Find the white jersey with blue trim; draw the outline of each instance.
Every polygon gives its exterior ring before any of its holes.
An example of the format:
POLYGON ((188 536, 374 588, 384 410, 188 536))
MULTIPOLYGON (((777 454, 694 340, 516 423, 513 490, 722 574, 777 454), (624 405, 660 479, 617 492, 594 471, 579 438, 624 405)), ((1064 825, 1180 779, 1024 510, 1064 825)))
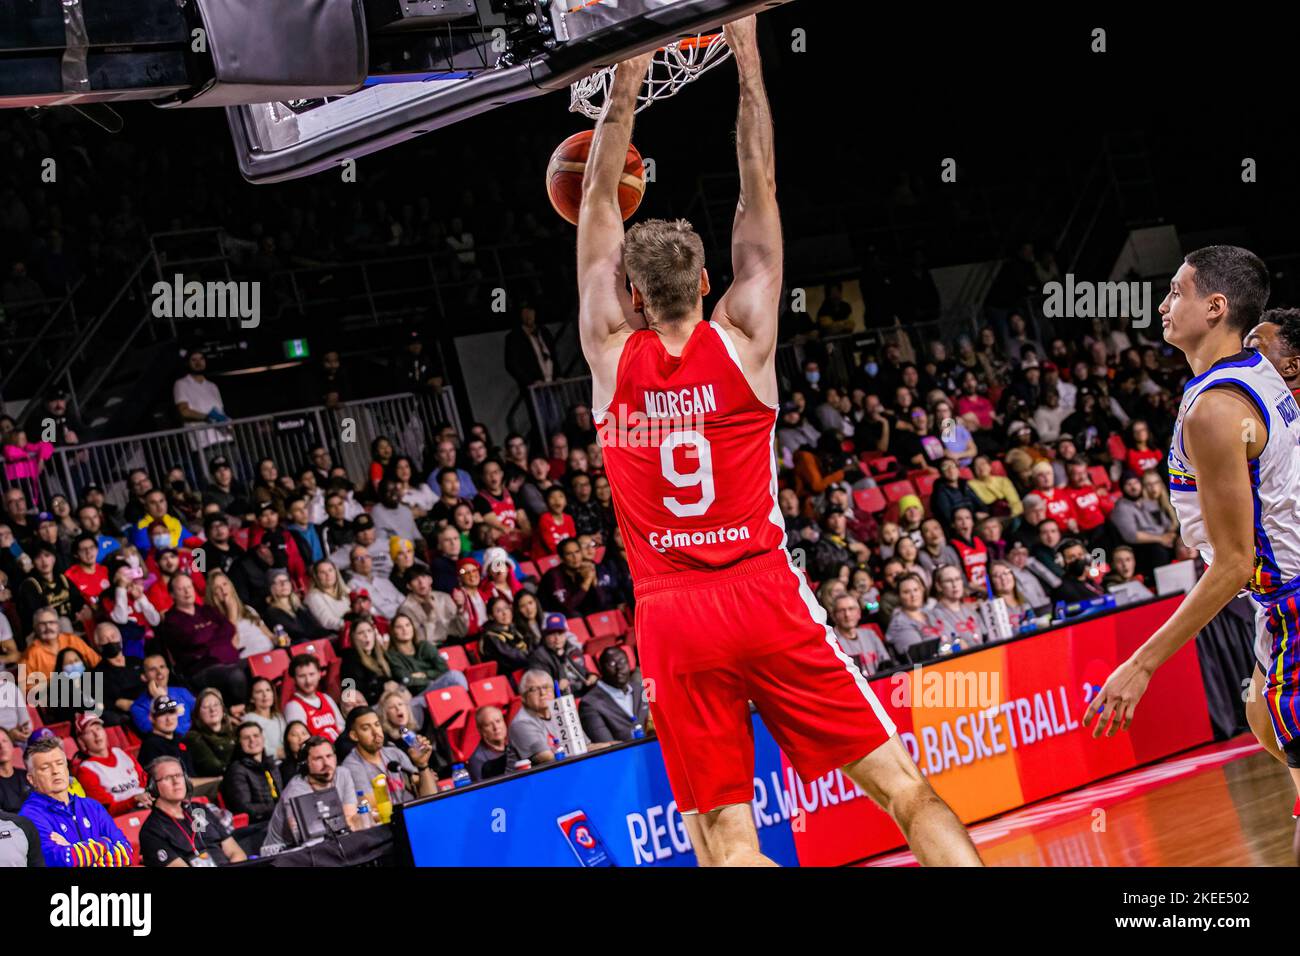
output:
POLYGON ((1267 605, 1300 587, 1300 408, 1285 381, 1269 361, 1255 349, 1246 349, 1234 356, 1223 359, 1186 383, 1168 454, 1171 500, 1180 520, 1182 540, 1209 564, 1213 561, 1213 549, 1206 534, 1195 473, 1187 459, 1182 436, 1182 425, 1185 415, 1200 396, 1213 387, 1233 387, 1250 399, 1265 423, 1267 437, 1261 455, 1249 462, 1254 516, 1255 570, 1246 589, 1267 605))

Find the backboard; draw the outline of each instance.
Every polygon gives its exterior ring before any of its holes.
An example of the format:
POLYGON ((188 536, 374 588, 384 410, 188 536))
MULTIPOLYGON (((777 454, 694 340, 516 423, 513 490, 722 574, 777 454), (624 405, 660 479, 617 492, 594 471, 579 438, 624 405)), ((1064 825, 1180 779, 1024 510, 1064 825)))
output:
POLYGON ((370 57, 365 83, 347 94, 298 101, 232 105, 225 107, 242 173, 251 183, 275 182, 315 173, 504 105, 559 90, 598 69, 679 38, 718 29, 727 22, 787 0, 474 0, 474 14, 441 15, 438 30, 372 31, 367 40, 370 57))

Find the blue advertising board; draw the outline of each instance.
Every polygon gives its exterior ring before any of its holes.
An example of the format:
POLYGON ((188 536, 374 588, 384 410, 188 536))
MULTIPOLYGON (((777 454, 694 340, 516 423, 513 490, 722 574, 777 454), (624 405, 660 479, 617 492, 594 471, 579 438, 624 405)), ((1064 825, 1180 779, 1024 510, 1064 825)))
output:
MULTIPOLYGON (((613 865, 622 867, 695 865, 695 857, 671 793, 657 740, 649 739, 436 796, 407 806, 401 811, 416 866, 558 866, 613 865)), ((764 813, 759 833, 762 851, 781 865, 798 865, 789 818, 780 812, 764 813)), ((755 778, 770 779, 781 776, 781 754, 775 742, 755 714, 755 778)))

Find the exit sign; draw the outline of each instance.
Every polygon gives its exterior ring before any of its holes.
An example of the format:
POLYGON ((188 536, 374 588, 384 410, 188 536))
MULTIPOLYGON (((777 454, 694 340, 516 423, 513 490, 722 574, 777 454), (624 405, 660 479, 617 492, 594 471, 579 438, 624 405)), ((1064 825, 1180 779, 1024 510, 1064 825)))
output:
POLYGON ((309 357, 309 349, 307 340, 303 339, 286 340, 283 345, 286 358, 295 359, 300 359, 309 357))

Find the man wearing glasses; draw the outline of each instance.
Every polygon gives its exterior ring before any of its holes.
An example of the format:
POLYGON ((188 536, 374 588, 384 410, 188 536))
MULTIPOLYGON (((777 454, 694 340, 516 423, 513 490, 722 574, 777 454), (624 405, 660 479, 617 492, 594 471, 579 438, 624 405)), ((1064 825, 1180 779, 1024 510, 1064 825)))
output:
MULTIPOLYGON (((554 762, 561 739, 560 728, 552 706, 555 699, 553 680, 547 672, 539 669, 529 669, 520 679, 521 708, 510 725, 506 753, 506 768, 513 768, 520 760, 529 759, 534 766, 554 762)), ((588 742, 588 750, 600 749, 611 744, 588 742)))
POLYGON ((211 867, 244 861, 248 858, 214 810, 190 802, 190 784, 182 764, 173 757, 159 757, 149 765, 150 790, 155 796, 152 811, 140 830, 140 860, 146 867, 211 867))

